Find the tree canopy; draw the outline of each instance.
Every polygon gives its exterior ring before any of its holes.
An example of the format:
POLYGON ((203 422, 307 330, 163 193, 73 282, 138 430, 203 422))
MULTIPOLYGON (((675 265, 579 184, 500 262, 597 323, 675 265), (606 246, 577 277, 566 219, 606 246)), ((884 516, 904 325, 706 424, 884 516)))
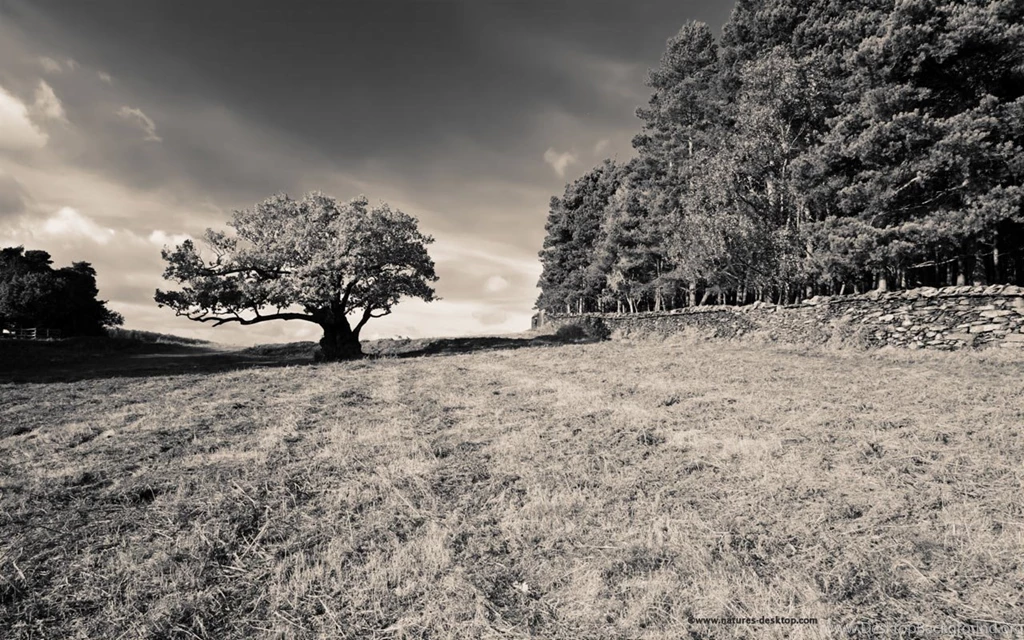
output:
POLYGON ((102 335, 105 327, 123 324, 123 318, 106 307, 105 301, 97 300, 96 272, 88 262, 75 262, 69 267, 53 269, 50 253, 42 250, 26 250, 21 246, 0 249, 0 324, 12 328, 41 328, 61 331, 62 336, 89 336, 102 335))
POLYGON ((649 72, 650 101, 636 111, 642 126, 633 143, 639 157, 617 169, 613 186, 596 178, 609 170, 606 162, 566 188, 566 198, 552 200, 537 308, 548 310, 654 309, 710 301, 744 304, 758 299, 792 303, 806 296, 914 286, 997 282, 1024 284, 1024 7, 1014 0, 739 0, 719 39, 703 23, 688 23, 669 41, 659 66, 649 72), (576 230, 566 202, 592 203, 572 210, 585 222, 576 230), (568 269, 567 255, 578 256, 568 269))
POLYGON ((438 279, 426 248, 434 239, 419 232, 417 219, 384 204, 372 207, 364 196, 343 204, 321 193, 313 192, 298 201, 280 193, 248 209, 236 211, 229 224, 234 233, 208 230, 205 235, 206 254, 202 254, 191 239, 161 253, 167 264, 164 277, 183 286, 177 290, 155 292, 156 303, 174 309, 176 314, 217 326, 231 323, 250 325, 275 320, 298 320, 316 323, 323 328, 322 355, 326 360, 360 357, 359 333, 369 320, 389 314, 402 297, 436 300, 431 284, 438 279))

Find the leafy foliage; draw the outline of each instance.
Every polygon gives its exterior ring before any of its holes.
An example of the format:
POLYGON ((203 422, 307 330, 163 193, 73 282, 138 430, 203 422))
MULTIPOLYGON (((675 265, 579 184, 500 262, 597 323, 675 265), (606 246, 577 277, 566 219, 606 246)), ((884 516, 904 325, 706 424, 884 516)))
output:
MULTIPOLYGON (((610 184, 585 177, 566 188, 575 200, 593 203, 578 231, 567 215, 549 227, 538 308, 549 310, 650 310, 708 301, 743 303, 760 299, 791 303, 805 296, 881 288, 995 282, 1024 283, 1024 7, 1014 0, 865 0, 857 3, 822 0, 739 0, 720 40, 702 23, 687 23, 668 43, 659 67, 649 72, 650 102, 636 111, 644 127, 633 141, 640 157, 618 168, 610 184), (578 258, 570 270, 556 258, 570 252, 578 258)), ((587 175, 607 173, 607 163, 587 175)))
POLYGON ((343 204, 317 191, 298 201, 280 193, 246 210, 236 211, 230 224, 235 234, 208 230, 204 239, 211 255, 205 258, 190 239, 161 253, 168 264, 163 277, 183 285, 180 290, 156 292, 155 301, 193 320, 221 325, 228 323, 248 325, 274 320, 302 320, 316 323, 324 329, 323 356, 329 359, 359 356, 359 333, 368 320, 390 314, 401 297, 415 297, 429 302, 436 298, 430 283, 438 280, 426 248, 434 239, 419 232, 416 219, 385 204, 371 207, 364 196, 343 204), (347 318, 355 313, 354 324, 347 318))
POLYGON ((104 301, 97 300, 96 271, 88 262, 75 262, 69 267, 53 269, 50 253, 40 250, 26 250, 19 246, 0 249, 0 326, 55 329, 67 336, 103 335, 104 327, 124 324, 121 315, 108 309, 104 301))

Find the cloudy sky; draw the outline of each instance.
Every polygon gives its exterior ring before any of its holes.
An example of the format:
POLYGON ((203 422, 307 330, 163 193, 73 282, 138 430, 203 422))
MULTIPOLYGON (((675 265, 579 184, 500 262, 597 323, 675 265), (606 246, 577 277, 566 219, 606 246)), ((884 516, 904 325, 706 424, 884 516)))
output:
POLYGON ((703 20, 719 30, 731 2, 673 0, 569 1, 427 0, 335 2, 233 2, 226 0, 0 0, 0 244, 49 250, 58 266, 85 259, 98 268, 101 296, 126 317, 126 326, 237 343, 319 338, 319 328, 304 322, 275 322, 245 328, 204 326, 179 318, 151 302, 154 289, 163 286, 160 248, 210 227, 222 228, 232 212, 280 191, 297 197, 316 188, 345 201, 364 193, 372 202, 385 201, 419 218, 422 229, 437 238, 430 251, 438 267, 440 303, 403 303, 392 316, 367 325, 365 337, 456 335, 518 331, 528 327, 540 269, 538 260, 549 198, 604 157, 628 158, 638 125, 633 111, 648 98, 643 82, 647 68, 656 65, 665 42, 686 20, 703 20))

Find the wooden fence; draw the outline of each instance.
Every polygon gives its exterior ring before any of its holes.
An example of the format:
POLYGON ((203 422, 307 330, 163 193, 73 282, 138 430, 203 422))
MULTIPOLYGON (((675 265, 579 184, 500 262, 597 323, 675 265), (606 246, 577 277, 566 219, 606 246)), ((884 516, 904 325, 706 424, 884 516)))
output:
POLYGON ((58 329, 34 328, 16 328, 14 329, 5 329, 0 332, 0 339, 19 340, 38 340, 61 339, 61 331, 58 329))

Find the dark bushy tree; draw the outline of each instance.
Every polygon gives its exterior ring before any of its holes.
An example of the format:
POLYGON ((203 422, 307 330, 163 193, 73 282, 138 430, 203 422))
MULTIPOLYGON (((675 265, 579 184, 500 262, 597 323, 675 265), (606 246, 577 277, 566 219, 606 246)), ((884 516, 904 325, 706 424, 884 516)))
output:
POLYGON ((72 266, 54 270, 49 252, 38 250, 25 250, 20 246, 0 249, 0 324, 12 327, 57 329, 65 336, 91 336, 102 335, 105 327, 123 324, 123 318, 106 307, 105 301, 97 300, 96 272, 88 262, 74 262, 72 266))
POLYGON ((605 208, 618 188, 622 173, 621 168, 612 161, 606 161, 566 187, 563 198, 551 198, 549 218, 546 227, 548 234, 540 255, 543 269, 539 284, 542 291, 537 307, 550 311, 590 311, 602 287, 601 282, 595 282, 590 266, 598 239, 605 208))
POLYGON ((275 320, 300 320, 314 323, 322 327, 321 357, 331 360, 361 357, 359 333, 369 320, 389 314, 400 299, 406 296, 431 301, 436 299, 431 283, 438 280, 426 248, 434 239, 419 232, 416 219, 385 204, 373 208, 362 196, 345 204, 315 191, 298 201, 278 194, 251 208, 236 212, 230 224, 234 234, 208 230, 204 239, 210 252, 204 256, 190 239, 161 255, 169 263, 163 276, 183 286, 179 291, 156 291, 155 301, 190 319, 219 326, 230 323, 249 325, 275 320))

